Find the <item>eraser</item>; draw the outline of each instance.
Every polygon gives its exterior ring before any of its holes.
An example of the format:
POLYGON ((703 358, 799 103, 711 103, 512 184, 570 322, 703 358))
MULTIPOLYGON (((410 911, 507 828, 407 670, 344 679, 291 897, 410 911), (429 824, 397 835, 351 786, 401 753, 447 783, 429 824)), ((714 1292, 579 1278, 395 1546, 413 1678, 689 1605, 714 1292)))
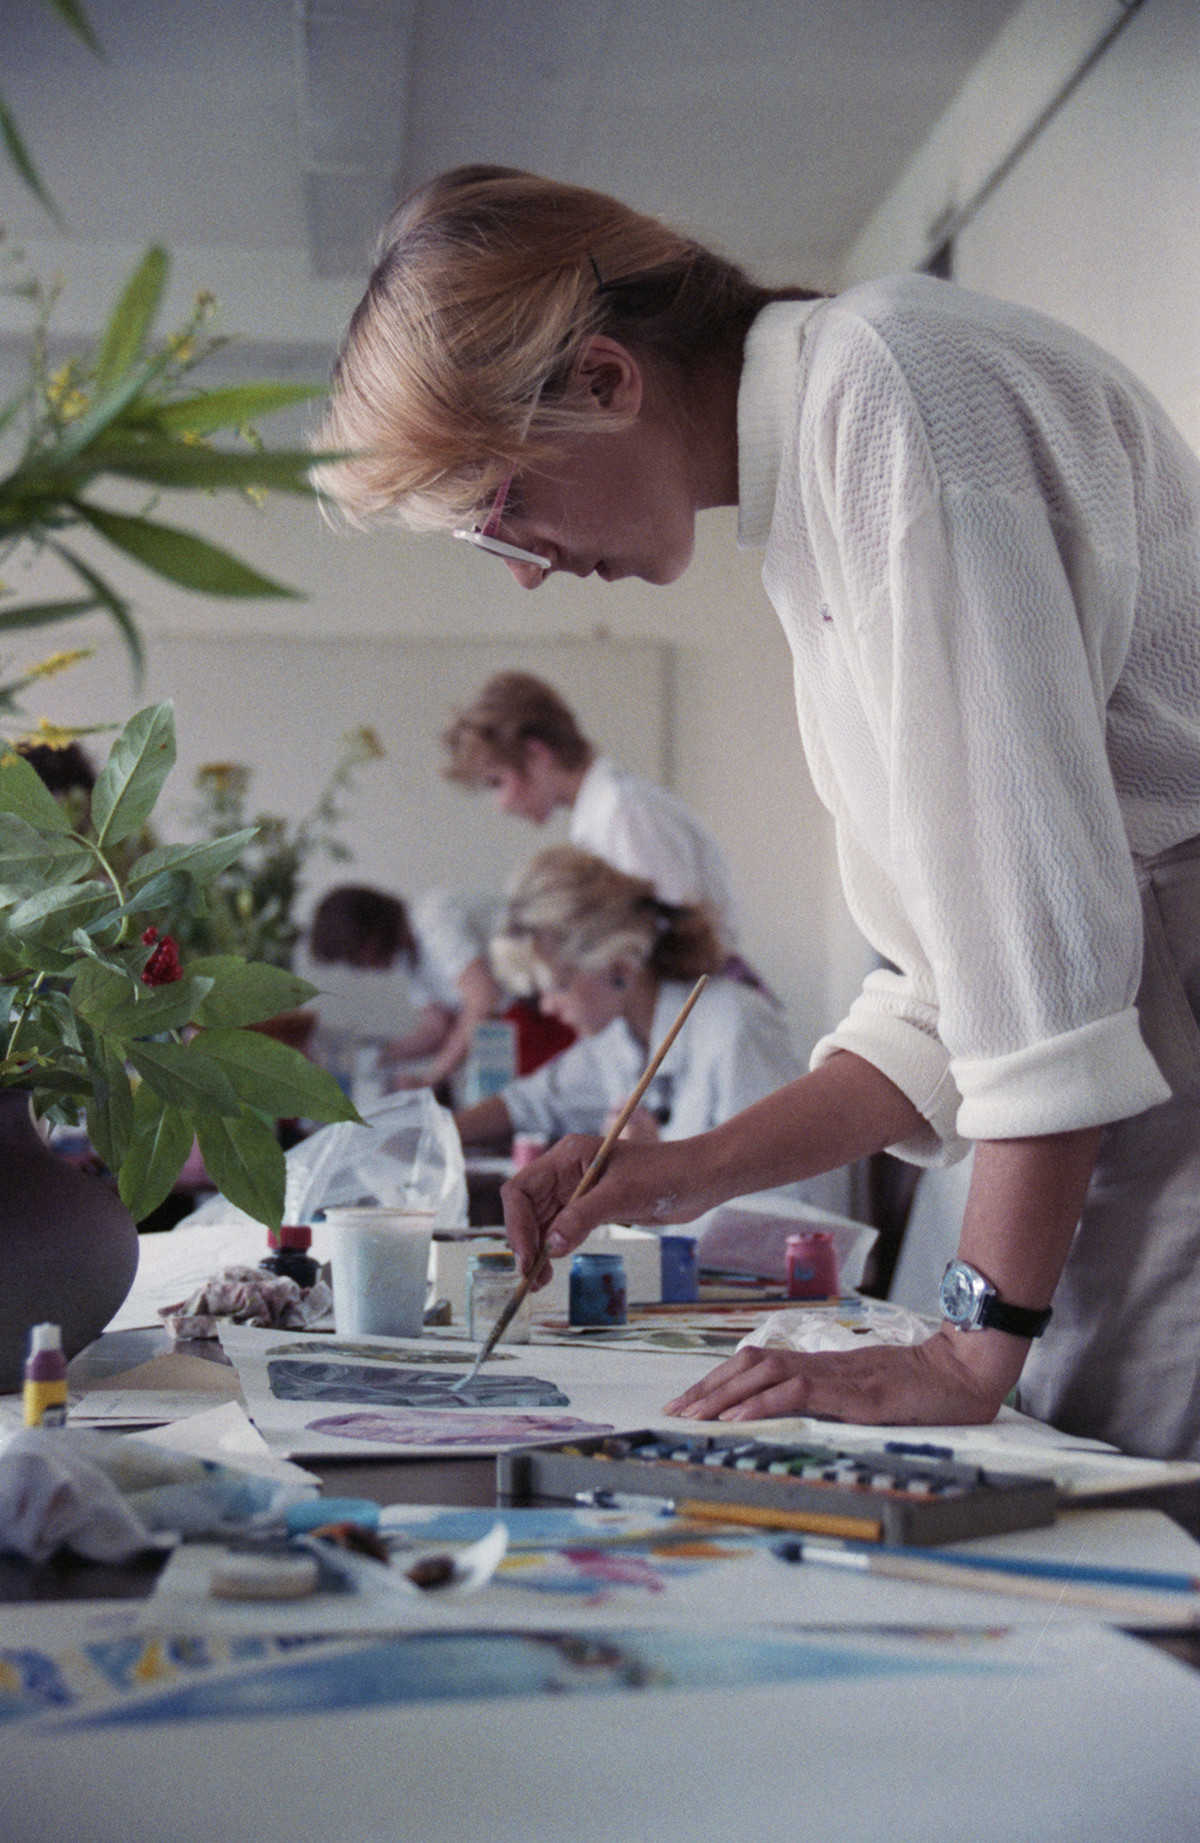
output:
POLYGON ((316 1590, 320 1571, 316 1558, 310 1554, 278 1552, 269 1554, 231 1553, 214 1565, 210 1576, 209 1591, 214 1598, 245 1600, 296 1599, 308 1596, 316 1590))

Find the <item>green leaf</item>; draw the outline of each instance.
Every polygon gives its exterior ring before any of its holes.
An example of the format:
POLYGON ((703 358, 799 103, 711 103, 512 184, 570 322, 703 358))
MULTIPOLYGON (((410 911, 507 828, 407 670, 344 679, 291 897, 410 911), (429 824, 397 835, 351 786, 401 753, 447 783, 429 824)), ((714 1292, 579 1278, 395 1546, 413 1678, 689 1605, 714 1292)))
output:
POLYGON ((47 0, 47 4, 58 14, 65 24, 69 26, 97 56, 103 57, 102 49, 82 8, 77 4, 77 0, 47 0))
POLYGON ((119 1170, 119 1189, 122 1200, 136 1221, 140 1221, 162 1202, 170 1192, 191 1150, 194 1136, 192 1124, 180 1109, 160 1097, 144 1083, 133 1097, 132 1130, 127 1152, 119 1170))
POLYGON ((139 1074, 166 1103, 197 1113, 237 1115, 243 1111, 243 1104, 226 1074, 216 1062, 197 1052, 195 1040, 190 1044, 133 1042, 128 1047, 128 1057, 139 1074))
POLYGON ((96 598, 90 597, 86 599, 20 604, 15 607, 0 607, 0 629, 13 630, 46 626, 65 620, 78 618, 97 606, 96 598))
POLYGON ((76 1013, 97 1032, 104 1033, 110 1012, 125 1000, 130 988, 131 981, 128 975, 98 960, 83 960, 74 970, 70 993, 71 1004, 76 1013))
POLYGON ((140 356, 160 308, 169 272, 169 258, 160 246, 152 246, 127 280, 102 337, 94 374, 96 390, 105 392, 126 373, 140 356))
POLYGON ((0 810, 16 815, 45 831, 68 834, 72 831, 70 819, 26 757, 13 753, 0 757, 0 810))
POLYGON ((274 1118, 308 1118, 326 1121, 359 1120, 360 1115, 331 1076, 291 1047, 254 1030, 216 1029, 203 1031, 190 1045, 223 1069, 234 1089, 249 1105, 274 1118))
POLYGON ((200 593, 240 598, 263 597, 298 598, 298 592, 264 577, 227 552, 190 533, 140 518, 117 513, 74 499, 71 507, 108 541, 146 567, 178 585, 200 593))
POLYGON ((32 1077, 36 1106, 39 1113, 45 1112, 46 1096, 68 1097, 74 1101, 86 1100, 91 1094, 91 1082, 83 1072, 76 1074, 64 1069, 49 1068, 36 1070, 32 1077))
POLYGON ((194 887, 190 878, 178 871, 163 871, 158 875, 149 878, 132 891, 129 900, 113 912, 115 918, 127 915, 142 916, 164 911, 175 913, 190 897, 194 887))
POLYGON ((194 1022, 203 1027, 219 1028, 244 1026, 264 1021, 295 1009, 316 994, 316 988, 307 981, 281 968, 245 961, 235 955, 213 955, 199 957, 189 965, 189 972, 209 976, 214 983, 197 1010, 194 1022))
POLYGON ((310 495, 314 492, 307 476, 315 461, 311 452, 282 450, 238 452, 176 442, 148 440, 136 443, 110 443, 91 449, 88 460, 104 473, 142 480, 159 487, 186 490, 244 489, 254 487, 310 495))
POLYGON ((285 1201, 286 1161, 273 1132, 263 1120, 250 1113, 239 1119, 199 1119, 196 1134, 207 1171, 226 1200, 271 1228, 278 1228, 282 1222, 285 1201))
POLYGON ((0 811, 0 901, 19 899, 43 889, 49 881, 66 881, 83 876, 94 867, 94 858, 70 836, 43 831, 14 814, 0 811))
POLYGON ((66 229, 54 200, 45 186, 18 130, 15 119, 0 98, 0 135, 11 163, 27 187, 38 200, 60 229, 66 229))
POLYGON ((32 390, 27 386, 9 399, 7 403, 0 407, 0 436, 6 430, 20 412, 32 400, 32 390))
POLYGON ((169 702, 150 706, 134 715, 117 739, 93 790, 91 810, 98 845, 102 850, 131 836, 146 822, 176 755, 173 707, 169 702))
MULTIPOLYGON (((327 386, 263 382, 221 388, 153 406, 153 421, 168 432, 208 435, 224 428, 236 428, 283 409, 324 395, 327 386)), ((309 455, 309 465, 316 457, 309 455)))
POLYGON ((34 482, 59 480, 67 468, 79 459, 100 434, 117 420, 167 366, 171 357, 170 348, 164 349, 123 374, 104 392, 94 400, 88 409, 62 431, 53 447, 39 453, 24 471, 34 482))
POLYGON ((136 861, 127 876, 127 886, 132 893, 161 872, 171 870, 183 871, 196 884, 206 883, 237 860, 257 835, 257 827, 248 827, 215 839, 194 844, 154 847, 136 861))
POLYGON ((133 1094, 122 1054, 86 1029, 83 1033, 84 1049, 92 1079, 92 1094, 87 1110, 87 1127, 92 1144, 111 1172, 119 1172, 127 1154, 133 1130, 133 1094))
POLYGON ((159 987, 149 987, 137 982, 129 982, 121 1000, 107 1009, 102 1028, 105 1035, 131 1044, 135 1040, 177 1029, 192 1021, 197 1007, 210 989, 211 980, 195 977, 190 970, 179 980, 159 987))
POLYGON ((13 933, 30 942, 66 948, 74 928, 96 924, 100 918, 111 916, 114 894, 108 885, 98 881, 89 881, 41 889, 12 909, 8 921, 13 933))

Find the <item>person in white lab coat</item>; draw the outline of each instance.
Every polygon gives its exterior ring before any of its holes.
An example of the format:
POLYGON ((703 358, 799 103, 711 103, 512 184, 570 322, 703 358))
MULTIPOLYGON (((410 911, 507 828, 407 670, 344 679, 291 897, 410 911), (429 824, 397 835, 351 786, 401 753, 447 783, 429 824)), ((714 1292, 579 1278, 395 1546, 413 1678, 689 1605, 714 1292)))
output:
POLYGON ((719 843, 671 790, 624 769, 597 751, 579 727, 576 716, 555 688, 528 672, 507 671, 491 678, 467 707, 459 711, 443 734, 447 777, 465 787, 490 789, 500 810, 543 826, 557 810, 567 810, 569 840, 630 874, 648 879, 655 894, 668 903, 706 905, 728 955, 736 951, 738 930, 730 873, 719 843))
POLYGON ((702 972, 711 979, 662 1063, 626 1133, 642 1140, 685 1137, 716 1125, 800 1074, 801 1064, 779 1009, 752 987, 722 974, 722 945, 704 908, 661 902, 646 879, 632 877, 576 846, 564 845, 538 854, 520 874, 492 949, 493 963, 508 984, 538 994, 540 1007, 577 1031, 578 1041, 533 1073, 455 1116, 465 1143, 500 1142, 516 1131, 553 1139, 572 1132, 600 1133, 632 1090, 702 972))
POLYGON ((320 1017, 312 1051, 317 1060, 346 1060, 355 1043, 377 1044, 383 1066, 420 1062, 419 1073, 396 1075, 397 1085, 441 1085, 462 1067, 479 1023, 502 1010, 509 1000, 491 969, 487 944, 503 905, 499 898, 431 889, 410 902, 368 885, 341 884, 328 891, 317 904, 297 958, 297 969, 320 989, 314 1004, 320 1017))

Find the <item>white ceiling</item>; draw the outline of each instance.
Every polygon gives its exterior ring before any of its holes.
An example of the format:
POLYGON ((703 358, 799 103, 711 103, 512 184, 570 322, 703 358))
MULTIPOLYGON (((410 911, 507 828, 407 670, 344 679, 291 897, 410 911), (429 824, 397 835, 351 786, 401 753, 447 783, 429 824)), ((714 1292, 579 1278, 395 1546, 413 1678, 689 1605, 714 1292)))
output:
MULTIPOLYGON (((361 273, 384 207, 396 192, 446 166, 473 159, 519 165, 607 189, 710 240, 767 279, 835 280, 840 256, 1010 14, 1016 0, 92 0, 83 1, 107 56, 97 62, 40 0, 4 0, 0 12, 0 90, 16 115, 76 243, 139 245, 157 237, 172 246, 295 255, 314 275, 361 273)), ((0 223, 29 240, 58 235, 5 169, 0 169, 0 223)))

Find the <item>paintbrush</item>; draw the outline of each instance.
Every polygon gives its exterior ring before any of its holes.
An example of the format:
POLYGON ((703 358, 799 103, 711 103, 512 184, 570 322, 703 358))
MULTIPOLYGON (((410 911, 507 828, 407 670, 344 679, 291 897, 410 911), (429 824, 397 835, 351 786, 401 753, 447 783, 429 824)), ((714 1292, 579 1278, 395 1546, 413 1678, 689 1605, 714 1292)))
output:
MULTIPOLYGON (((708 975, 703 973, 699 978, 629 1097, 624 1104, 568 1201, 568 1207, 585 1194, 599 1178, 623 1129, 640 1102, 650 1083, 708 981, 708 975)), ((472 1369, 459 1387, 467 1386, 475 1380, 483 1364, 493 1351, 533 1287, 546 1263, 544 1257, 537 1260, 509 1298, 487 1336, 472 1369)))

